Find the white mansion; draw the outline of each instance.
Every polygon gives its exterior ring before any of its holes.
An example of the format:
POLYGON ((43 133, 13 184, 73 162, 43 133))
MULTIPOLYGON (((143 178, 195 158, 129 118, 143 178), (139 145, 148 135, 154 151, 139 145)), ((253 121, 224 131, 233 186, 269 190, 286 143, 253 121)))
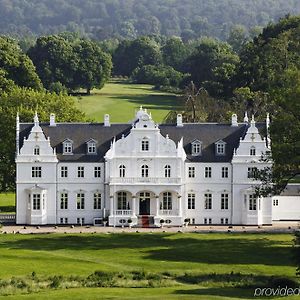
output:
POLYGON ((167 224, 176 226, 181 225, 187 217, 192 224, 242 224, 249 225, 272 224, 272 220, 289 219, 300 219, 299 208, 295 210, 288 202, 282 205, 280 198, 256 198, 254 194, 254 186, 260 183, 253 179, 254 170, 267 166, 261 160, 261 156, 270 150, 270 142, 268 136, 269 118, 263 123, 255 123, 254 118, 249 122, 246 115, 243 123, 237 123, 237 116, 233 114, 231 124, 204 123, 186 124, 182 122, 182 115, 177 115, 177 124, 155 124, 149 113, 141 108, 137 113, 131 124, 110 124, 109 115, 105 115, 104 123, 55 123, 55 116, 51 114, 49 123, 39 123, 37 113, 34 118, 34 123, 20 123, 18 116, 16 125, 17 205, 16 224, 98 224, 107 217, 110 226, 127 225, 130 219, 131 225, 150 226, 159 226, 162 219, 167 224))

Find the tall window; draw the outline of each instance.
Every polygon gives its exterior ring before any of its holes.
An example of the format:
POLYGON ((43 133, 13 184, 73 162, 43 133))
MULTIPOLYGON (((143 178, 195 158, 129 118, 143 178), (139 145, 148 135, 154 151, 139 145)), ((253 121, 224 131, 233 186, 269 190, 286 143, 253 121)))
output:
POLYGON ((68 193, 61 193, 60 198, 60 208, 63 209, 68 209, 68 193))
POLYGON ((73 150, 73 145, 72 141, 68 140, 67 140, 63 142, 63 154, 72 154, 73 150))
POLYGON ((205 199, 205 204, 204 202, 205 206, 205 209, 212 209, 212 194, 210 193, 205 193, 204 197, 205 199))
POLYGON ((249 197, 249 210, 256 210, 257 208, 257 200, 254 194, 250 194, 249 197))
POLYGON ((62 166, 61 169, 61 177, 65 178, 68 177, 68 167, 66 166, 62 166))
POLYGON ((222 178, 228 178, 228 167, 222 167, 222 178))
POLYGON ((163 210, 172 210, 172 196, 171 192, 164 192, 163 195, 162 207, 160 208, 163 210))
POLYGON ((165 171, 165 176, 166 178, 170 178, 171 176, 171 166, 170 165, 166 165, 164 169, 165 171))
POLYGON ((41 208, 41 195, 39 194, 32 194, 32 200, 33 206, 33 210, 40 210, 41 208))
POLYGON ((122 166, 119 166, 119 176, 121 177, 125 177, 125 173, 126 169, 124 165, 120 165, 122 166))
POLYGON ((94 209, 101 209, 101 193, 97 192, 95 193, 94 194, 94 209))
POLYGON ((76 201, 77 205, 77 209, 84 209, 85 207, 85 194, 83 193, 77 193, 76 201))
POLYGON ((40 167, 32 167, 32 177, 35 178, 41 178, 42 176, 42 168, 40 167))
POLYGON ((149 151, 149 140, 147 139, 143 139, 141 143, 141 151, 149 151))
POLYGON ((34 155, 40 155, 40 147, 39 146, 35 146, 34 149, 34 155))
POLYGON ((78 177, 79 178, 83 178, 84 176, 84 167, 82 166, 78 166, 78 170, 77 168, 78 174, 77 173, 78 177))
POLYGON ((188 177, 191 178, 195 178, 195 167, 188 167, 188 177))
POLYGON ((101 176, 101 167, 100 166, 96 166, 95 168, 94 166, 94 177, 96 178, 100 178, 101 176))
POLYGON ((212 168, 210 167, 205 167, 205 178, 211 178, 212 176, 212 168))
POLYGON ((141 168, 141 177, 149 177, 149 167, 147 165, 143 165, 141 168))
POLYGON ((117 201, 118 201, 117 205, 117 209, 120 210, 125 210, 129 209, 129 203, 127 201, 127 193, 125 192, 118 192, 117 197, 117 201))
POLYGON ((230 196, 226 193, 222 193, 221 196, 221 209, 228 209, 229 197, 230 196))
POLYGON ((188 193, 188 209, 195 209, 195 193, 188 193))
POLYGON ((257 173, 257 167, 248 167, 248 178, 255 178, 255 177, 257 173))
POLYGON ((256 149, 253 145, 250 149, 250 154, 251 156, 255 156, 256 154, 256 149))

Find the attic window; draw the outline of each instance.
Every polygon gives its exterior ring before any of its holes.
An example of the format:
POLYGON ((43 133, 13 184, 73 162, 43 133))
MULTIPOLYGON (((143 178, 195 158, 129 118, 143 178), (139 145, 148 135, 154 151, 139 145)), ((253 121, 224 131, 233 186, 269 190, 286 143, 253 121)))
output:
POLYGON ((216 151, 216 155, 220 155, 221 156, 226 154, 226 142, 225 142, 222 140, 219 141, 215 143, 216 151))
POLYGON ((73 152, 73 141, 68 139, 64 141, 63 144, 63 154, 67 155, 68 154, 72 154, 73 152))
POLYGON ((40 147, 39 146, 35 146, 34 149, 34 155, 40 155, 40 147))
POLYGON ((197 140, 196 140, 191 143, 192 151, 192 155, 195 156, 201 155, 201 141, 197 140))
POLYGON ((92 139, 93 140, 88 141, 87 144, 87 153, 90 154, 95 154, 97 153, 96 148, 96 141, 92 139))

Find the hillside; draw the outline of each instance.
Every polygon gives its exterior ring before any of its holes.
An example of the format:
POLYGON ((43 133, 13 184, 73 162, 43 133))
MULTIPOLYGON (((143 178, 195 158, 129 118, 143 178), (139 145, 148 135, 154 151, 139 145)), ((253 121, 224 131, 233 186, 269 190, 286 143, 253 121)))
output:
POLYGON ((86 113, 87 117, 99 122, 103 122, 103 117, 106 113, 110 114, 111 122, 117 122, 126 123, 133 119, 135 110, 142 106, 150 110, 155 121, 160 123, 169 111, 177 108, 177 103, 176 96, 173 94, 158 91, 153 89, 152 85, 130 84, 121 82, 110 81, 112 82, 107 83, 103 89, 99 90, 93 90, 91 96, 82 96, 76 97, 78 107, 84 112, 86 113))
POLYGON ((258 26, 263 26, 271 21, 275 21, 286 14, 300 14, 300 2, 296 0, 258 0, 254 1, 242 0, 196 0, 174 0, 170 1, 154 0, 83 0, 32 0, 28 1, 18 0, 0 0, 0 32, 22 36, 35 35, 41 35, 66 31, 79 32, 84 35, 101 40, 114 37, 133 38, 140 35, 159 34, 170 36, 175 35, 188 39, 206 35, 226 39, 232 25, 243 25, 248 29, 258 26))

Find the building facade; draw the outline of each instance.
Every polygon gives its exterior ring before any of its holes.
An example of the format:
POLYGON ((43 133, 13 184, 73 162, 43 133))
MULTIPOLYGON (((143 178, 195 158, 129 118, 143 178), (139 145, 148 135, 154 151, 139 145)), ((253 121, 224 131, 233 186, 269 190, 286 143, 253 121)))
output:
POLYGON ((229 124, 205 123, 186 124, 182 122, 182 116, 178 115, 176 124, 156 124, 148 112, 141 108, 136 112, 134 121, 126 124, 110 124, 109 115, 105 115, 104 123, 55 123, 55 116, 51 114, 49 123, 40 123, 36 114, 33 123, 20 123, 17 117, 16 159, 17 175, 16 185, 17 209, 16 224, 97 224, 107 219, 110 226, 134 225, 145 226, 160 226, 163 219, 165 224, 179 226, 188 218, 192 224, 238 224, 251 225, 272 224, 272 198, 255 198, 255 186, 260 183, 254 179, 255 171, 269 165, 260 159, 270 151, 270 142, 268 136, 269 118, 263 123, 255 123, 253 117, 250 123, 246 115, 242 123, 238 123, 235 114, 229 124))

